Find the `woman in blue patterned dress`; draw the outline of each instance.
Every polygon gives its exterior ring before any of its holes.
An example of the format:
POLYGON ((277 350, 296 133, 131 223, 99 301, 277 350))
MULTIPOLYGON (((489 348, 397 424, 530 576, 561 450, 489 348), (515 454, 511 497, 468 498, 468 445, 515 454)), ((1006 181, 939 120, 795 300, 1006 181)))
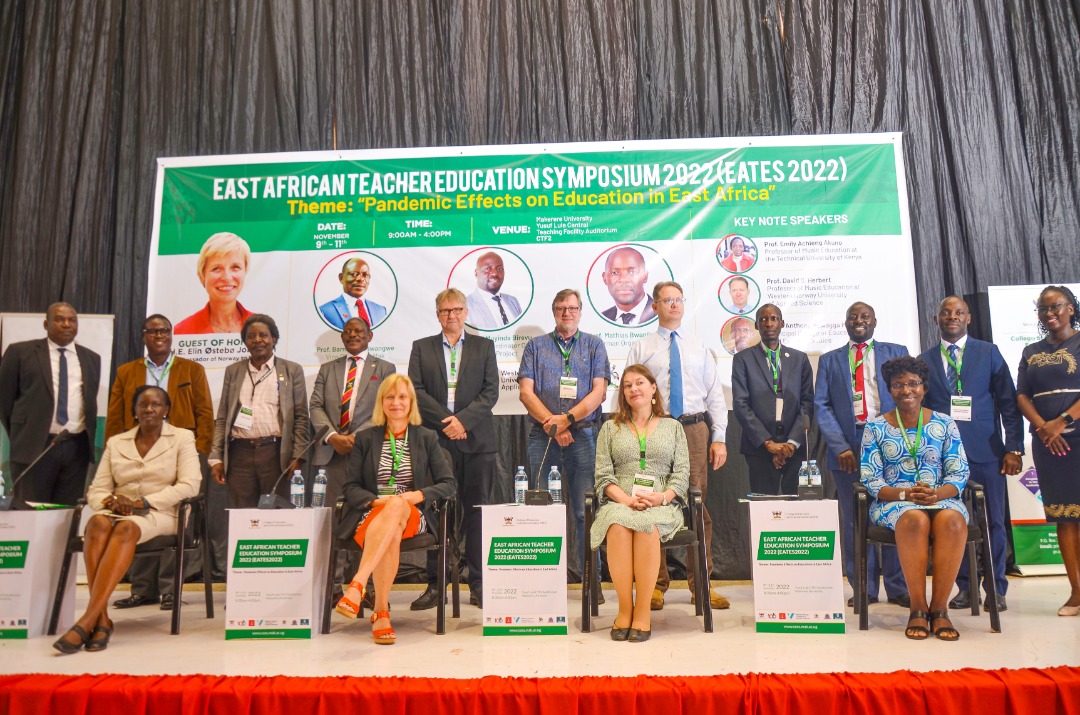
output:
POLYGON ((861 480, 874 498, 869 512, 872 523, 894 529, 898 553, 911 598, 910 615, 905 634, 910 639, 920 640, 928 638, 931 629, 940 640, 955 641, 960 637, 949 618, 947 603, 964 553, 967 537, 967 511, 960 496, 968 478, 969 468, 957 426, 951 417, 922 407, 930 368, 920 359, 906 356, 887 361, 881 368, 883 380, 894 400, 896 409, 868 423, 864 432, 861 461, 861 480), (934 541, 933 560, 933 583, 929 605, 926 592, 926 570, 931 535, 934 541))
POLYGON ((617 595, 619 609, 610 637, 618 641, 644 642, 651 636, 650 602, 660 566, 660 543, 671 539, 684 525, 680 502, 685 501, 689 484, 689 465, 687 441, 682 425, 676 420, 666 416, 662 397, 651 372, 643 364, 625 367, 618 395, 618 409, 613 418, 602 426, 597 439, 595 470, 595 488, 599 505, 590 535, 592 549, 597 549, 606 537, 609 568, 617 595))

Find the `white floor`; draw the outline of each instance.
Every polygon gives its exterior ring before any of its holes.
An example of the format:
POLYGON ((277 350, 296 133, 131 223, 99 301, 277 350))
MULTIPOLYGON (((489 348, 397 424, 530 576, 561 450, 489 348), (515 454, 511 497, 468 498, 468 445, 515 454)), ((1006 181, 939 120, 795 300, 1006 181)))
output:
MULTIPOLYGON (((986 669, 1080 665, 1080 619, 1055 616, 1069 589, 1064 577, 1012 578, 1001 634, 990 634, 988 616, 972 617, 969 611, 952 614, 962 637, 958 643, 908 641, 903 636, 906 610, 886 604, 871 605, 871 629, 862 633, 851 619, 845 635, 758 634, 754 631, 750 583, 719 584, 719 590, 733 601, 731 610, 715 611, 715 633, 704 634, 684 589, 671 589, 666 609, 653 614, 653 638, 645 644, 613 643, 607 634, 616 610, 611 590, 591 633, 580 633, 580 591, 570 591, 570 636, 482 637, 480 610, 470 605, 464 588, 461 620, 448 619, 448 634, 435 636, 433 611, 413 613, 407 607, 418 592, 405 588, 393 591, 391 602, 399 643, 385 648, 371 643, 369 624, 333 616, 331 634, 308 641, 224 641, 224 591, 216 592, 216 619, 206 620, 200 591, 185 590, 182 635, 169 636, 169 614, 151 606, 111 612, 117 624, 113 642, 105 652, 60 656, 50 647, 53 639, 45 636, 25 641, 0 641, 0 673, 77 673, 277 675, 378 675, 468 678, 483 676, 704 675, 734 673, 869 672, 948 670, 967 667, 986 669)), ((85 605, 86 589, 80 586, 77 604, 85 605)))

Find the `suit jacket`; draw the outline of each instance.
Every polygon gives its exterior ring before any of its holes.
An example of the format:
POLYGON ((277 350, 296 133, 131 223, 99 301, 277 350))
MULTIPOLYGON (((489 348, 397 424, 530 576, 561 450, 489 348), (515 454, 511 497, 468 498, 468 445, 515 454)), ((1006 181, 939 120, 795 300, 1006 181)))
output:
MULTIPOLYGON (((996 345, 969 337, 965 343, 960 376, 964 395, 972 398, 973 420, 956 422, 969 461, 977 463, 1000 462, 1007 451, 1024 451, 1023 419, 1016 405, 1016 391, 1011 372, 996 345), (1001 427, 1005 429, 1005 442, 1002 441, 1001 427)), ((950 391, 947 383, 938 341, 920 356, 929 366, 929 377, 924 406, 944 414, 950 414, 950 391)))
MULTIPOLYGON (((856 423, 852 401, 853 397, 848 344, 826 353, 819 358, 814 402, 816 419, 821 433, 827 444, 827 466, 831 471, 839 468, 838 455, 850 449, 858 459, 861 454, 861 444, 857 439, 856 423)), ((909 355, 906 347, 897 344, 875 341, 873 349, 876 378, 881 402, 879 414, 894 410, 895 404, 881 374, 881 366, 890 359, 909 355)))
MULTIPOLYGON (((385 439, 385 427, 379 426, 366 429, 358 433, 347 467, 347 480, 344 487, 344 496, 346 504, 342 518, 336 528, 335 537, 345 539, 353 535, 370 502, 377 498, 377 473, 385 439)), ((440 448, 438 434, 421 426, 410 426, 408 433, 408 447, 413 472, 414 488, 424 493, 424 500, 420 506, 429 524, 433 524, 433 505, 436 500, 454 496, 457 491, 457 484, 444 448, 440 448)))
MULTIPOLYGON (((309 438, 309 418, 306 385, 302 367, 297 363, 275 356, 279 390, 279 424, 281 428, 280 466, 282 470, 286 469, 293 459, 299 457, 309 438)), ((245 358, 228 366, 225 371, 224 382, 215 425, 213 444, 209 458, 222 461, 227 475, 228 469, 228 439, 239 411, 241 386, 247 378, 249 359, 245 358)))
MULTIPOLYGON (((481 330, 492 330, 504 327, 501 316, 498 312, 498 307, 490 298, 490 294, 478 289, 467 296, 467 306, 469 313, 469 324, 481 330)), ((519 301, 513 296, 504 293, 499 295, 508 319, 508 324, 514 322, 522 311, 519 301)))
MULTIPOLYGON (((650 302, 646 304, 641 316, 630 324, 641 324, 649 322, 655 318, 656 314, 650 302)), ((609 320, 615 322, 621 322, 618 317, 619 310, 618 307, 613 305, 610 309, 603 311, 602 315, 609 320)))
MULTIPOLYGON (((313 431, 317 432, 326 426, 333 432, 338 432, 340 412, 348 354, 321 365, 316 379, 310 403, 310 416, 313 431)), ((353 410, 353 418, 346 433, 355 434, 371 425, 371 417, 377 393, 383 379, 397 371, 393 364, 381 359, 369 352, 362 369, 357 376, 354 390, 357 394, 353 410)), ((319 467, 329 463, 335 454, 333 448, 322 439, 314 448, 313 464, 319 467)))
MULTIPOLYGON (((323 304, 319 308, 321 314, 333 327, 339 330, 343 329, 346 322, 353 317, 343 296, 338 296, 333 300, 323 304)), ((363 299, 365 307, 372 322, 372 329, 386 318, 388 311, 384 306, 367 299, 363 299)))
MULTIPOLYGON (((214 418, 212 398, 204 368, 201 364, 175 355, 166 387, 171 403, 168 420, 170 425, 190 430, 195 433, 196 447, 199 453, 208 455, 212 448, 214 429, 214 418)), ((118 369, 110 393, 105 430, 105 441, 136 426, 132 409, 132 404, 135 390, 146 383, 146 370, 145 357, 122 364, 118 369)))
MULTIPOLYGON (((465 336, 457 372, 454 414, 467 430, 467 439, 453 442, 455 448, 464 453, 485 453, 497 451, 492 410, 499 397, 499 375, 494 344, 492 340, 471 334, 465 336)), ((446 406, 448 391, 448 378, 443 349, 442 333, 414 341, 409 363, 408 373, 417 391, 418 404, 424 426, 442 436, 443 425, 442 420, 451 415, 446 406)))
POLYGON ((87 492, 87 503, 95 512, 103 509, 102 500, 114 493, 136 500, 145 497, 153 510, 176 517, 179 501, 198 495, 202 477, 200 463, 195 445, 195 435, 189 430, 165 423, 162 428, 162 434, 144 457, 139 454, 135 445, 136 427, 121 433, 107 441, 100 464, 87 492))
POLYGON ((780 347, 781 393, 784 402, 781 421, 780 434, 776 434, 775 423, 776 397, 772 389, 772 374, 762 347, 759 345, 734 354, 732 370, 733 411, 743 429, 740 450, 743 454, 768 454, 763 443, 768 440, 781 441, 795 440, 802 443, 804 439, 801 415, 813 416, 814 389, 812 368, 805 353, 784 345, 780 347))
MULTIPOLYGON (((11 344, 0 362, 0 421, 10 436, 10 461, 25 464, 34 460, 45 447, 56 407, 47 338, 11 344)), ((81 367, 83 391, 84 419, 91 457, 93 459, 97 421, 97 395, 100 378, 101 360, 97 353, 73 342, 81 367)))

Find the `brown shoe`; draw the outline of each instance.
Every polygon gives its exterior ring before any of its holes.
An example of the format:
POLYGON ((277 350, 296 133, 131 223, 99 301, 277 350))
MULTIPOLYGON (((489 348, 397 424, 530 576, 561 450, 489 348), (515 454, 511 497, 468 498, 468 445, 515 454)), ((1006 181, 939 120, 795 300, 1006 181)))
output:
MULTIPOLYGON (((710 605, 713 610, 721 610, 730 608, 730 602, 724 597, 710 589, 710 605)), ((691 605, 696 605, 696 599, 695 594, 691 591, 691 605)))
POLYGON ((654 589, 650 601, 650 610, 656 611, 658 610, 662 610, 664 606, 664 593, 658 589, 654 589))

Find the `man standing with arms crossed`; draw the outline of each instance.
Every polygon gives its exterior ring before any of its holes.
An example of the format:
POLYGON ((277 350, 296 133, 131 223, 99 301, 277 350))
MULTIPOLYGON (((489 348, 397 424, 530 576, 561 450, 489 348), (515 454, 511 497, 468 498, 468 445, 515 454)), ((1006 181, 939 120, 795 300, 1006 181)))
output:
MULTIPOLYGON (((983 586, 987 591, 993 585, 997 591, 998 611, 1006 610, 1005 596, 1008 585, 1005 570, 1007 540, 1005 518, 1007 491, 1006 475, 1015 475, 1021 471, 1024 445, 1023 419, 1016 405, 1016 391, 1011 372, 996 345, 968 337, 967 332, 971 319, 970 308, 964 300, 956 296, 949 296, 940 303, 936 319, 941 339, 920 356, 931 367, 924 405, 928 408, 952 416, 959 430, 970 468, 970 479, 984 486, 987 506, 994 574, 982 574, 983 586), (1002 426, 1006 436, 1002 441, 1002 426)), ((966 552, 955 583, 961 591, 948 605, 955 609, 970 608, 968 566, 966 552)))
MULTIPOLYGON (((827 445, 827 465, 835 481, 842 523, 844 570, 849 582, 853 584, 855 574, 853 489, 860 476, 861 446, 865 423, 896 408, 891 395, 881 376, 881 366, 890 359, 909 355, 905 346, 873 340, 877 322, 875 310, 866 303, 856 302, 848 308, 844 324, 850 340, 847 344, 822 355, 819 362, 814 403, 820 432, 827 445)), ((868 603, 878 602, 879 570, 883 573, 889 602, 909 608, 910 601, 895 547, 882 548, 883 564, 877 564, 877 550, 871 549, 868 554, 867 579, 868 603)))
MULTIPOLYGON (((497 471, 497 448, 492 411, 499 397, 499 377, 494 343, 490 339, 463 333, 468 314, 466 297, 461 291, 452 288, 442 291, 436 298, 436 315, 441 327, 441 333, 414 341, 409 363, 409 376, 414 384, 423 425, 439 433, 439 444, 449 451, 464 514, 465 548, 471 604, 482 608, 482 512, 477 506, 488 503, 497 471)), ((438 570, 436 551, 427 551, 428 588, 411 604, 411 610, 423 610, 436 607, 439 598, 446 598, 436 590, 438 570)))
MULTIPOLYGON (((701 490, 703 502, 706 494, 709 468, 718 469, 726 462, 727 452, 724 440, 727 426, 727 409, 713 354, 702 341, 690 337, 680 328, 684 310, 684 296, 681 286, 673 281, 656 283, 652 292, 652 308, 659 317, 659 331, 635 342, 627 356, 626 365, 643 364, 652 372, 671 415, 683 425, 687 440, 690 462, 690 485, 701 490)), ((666 551, 662 551, 660 571, 650 604, 652 610, 662 610, 670 579, 666 562, 666 551)), ((731 607, 728 600, 713 590, 709 585, 710 606, 715 609, 725 609, 731 607)), ((706 553, 711 568, 711 547, 712 519, 705 508, 706 553)), ((692 550, 687 549, 688 583, 693 604, 695 591, 692 550)))
MULTIPOLYGON (((532 338, 524 349, 518 375, 520 398, 532 421, 527 447, 530 465, 534 475, 547 474, 551 465, 559 465, 562 476, 563 491, 571 510, 575 552, 580 557, 584 534, 584 494, 594 487, 596 439, 602 416, 601 406, 606 395, 610 372, 606 347, 599 337, 578 330, 581 317, 581 296, 575 289, 563 289, 556 294, 551 307, 556 325, 554 332, 532 338), (552 426, 556 431, 545 461, 541 464, 552 426)), ((580 558, 577 562, 578 574, 583 573, 580 558)))

